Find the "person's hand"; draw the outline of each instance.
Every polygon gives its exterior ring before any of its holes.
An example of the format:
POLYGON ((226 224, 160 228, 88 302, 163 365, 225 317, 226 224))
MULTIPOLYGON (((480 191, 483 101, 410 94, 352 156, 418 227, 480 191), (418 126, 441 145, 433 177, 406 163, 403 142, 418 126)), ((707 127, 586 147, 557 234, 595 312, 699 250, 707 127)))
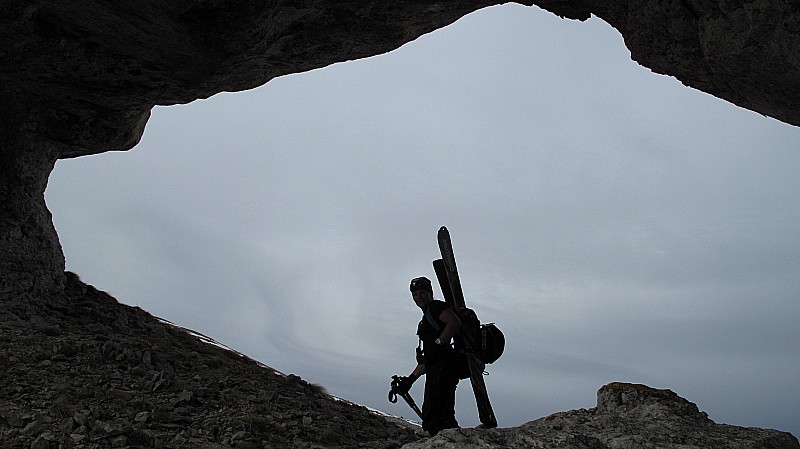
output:
POLYGON ((410 389, 417 378, 417 377, 412 375, 410 376, 400 377, 397 386, 399 392, 403 393, 407 393, 410 389))

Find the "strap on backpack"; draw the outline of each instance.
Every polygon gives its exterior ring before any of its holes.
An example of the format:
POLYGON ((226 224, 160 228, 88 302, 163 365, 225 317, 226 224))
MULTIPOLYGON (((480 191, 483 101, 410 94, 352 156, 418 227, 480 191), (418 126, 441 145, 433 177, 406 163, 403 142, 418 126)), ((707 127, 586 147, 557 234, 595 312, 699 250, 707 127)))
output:
POLYGON ((437 332, 441 332, 441 327, 440 327, 430 311, 430 308, 428 308, 425 313, 425 317, 429 323, 437 332))

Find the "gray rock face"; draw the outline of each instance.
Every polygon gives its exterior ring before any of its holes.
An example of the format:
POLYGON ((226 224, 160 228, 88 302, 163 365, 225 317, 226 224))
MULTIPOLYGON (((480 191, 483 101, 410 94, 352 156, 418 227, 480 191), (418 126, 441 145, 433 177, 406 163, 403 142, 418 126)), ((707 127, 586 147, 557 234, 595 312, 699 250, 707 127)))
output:
POLYGON ((641 385, 621 383, 611 383, 598 390, 597 408, 558 413, 515 428, 486 430, 460 429, 447 430, 428 440, 406 444, 402 449, 457 449, 544 448, 575 449, 690 449, 713 448, 746 449, 798 449, 800 445, 795 437, 788 433, 771 430, 739 427, 714 423, 693 404, 669 390, 660 390, 641 385))
MULTIPOLYGON (((495 0, 465 0, 448 2, 201 0, 168 1, 146 0, 125 2, 54 0, 43 2, 5 0, 0 18, 0 166, 0 296, 50 293, 63 288, 63 255, 42 197, 47 179, 56 159, 131 148, 139 141, 153 105, 186 103, 224 91, 237 91, 257 87, 278 76, 387 52, 480 8, 502 2, 495 0)), ((518 3, 539 6, 561 16, 584 21, 593 14, 620 30, 635 60, 656 72, 673 75, 690 86, 793 125, 800 125, 800 3, 796 0, 602 0, 526 0, 518 3)))

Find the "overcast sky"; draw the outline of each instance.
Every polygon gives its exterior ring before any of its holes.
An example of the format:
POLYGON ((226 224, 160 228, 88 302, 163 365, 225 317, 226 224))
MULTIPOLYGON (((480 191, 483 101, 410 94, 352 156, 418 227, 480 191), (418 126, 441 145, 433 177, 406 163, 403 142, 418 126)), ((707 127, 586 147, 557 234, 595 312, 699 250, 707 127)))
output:
MULTIPOLYGON (((611 381, 624 381, 671 389, 722 423, 779 429, 800 436, 800 300, 800 129, 737 107, 635 64, 617 32, 601 20, 565 21, 537 8, 509 5, 482 10, 388 54, 276 79, 261 88, 180 106, 155 108, 141 143, 132 150, 58 162, 45 194, 71 271, 125 303, 203 333, 274 368, 325 386, 332 394, 397 415, 413 416, 405 405, 386 402, 391 374, 407 375, 413 367, 416 323, 421 317, 408 292, 409 279, 422 275, 435 278, 430 262, 439 256, 435 233, 442 224, 450 228, 467 302, 485 322, 497 322, 508 338, 506 354, 488 369, 487 385, 501 426, 517 425, 555 412, 595 406, 596 389, 611 381)), ((460 383, 457 418, 464 427, 479 423, 469 382, 460 383)), ((411 392, 422 403, 421 381, 411 392)))

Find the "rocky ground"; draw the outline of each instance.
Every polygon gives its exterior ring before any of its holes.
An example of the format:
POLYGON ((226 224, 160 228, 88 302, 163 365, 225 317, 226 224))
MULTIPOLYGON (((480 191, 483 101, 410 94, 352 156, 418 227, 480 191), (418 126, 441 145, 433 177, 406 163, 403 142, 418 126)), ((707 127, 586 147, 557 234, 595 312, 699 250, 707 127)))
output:
POLYGON ((175 448, 395 448, 421 437, 413 428, 398 424, 356 405, 334 399, 322 389, 295 376, 278 373, 237 353, 209 344, 190 332, 165 323, 140 309, 122 305, 108 295, 80 282, 76 276, 69 274, 66 295, 41 301, 4 301, 0 316, 0 448, 175 448))
POLYGON ((409 443, 402 449, 489 449, 512 448, 589 449, 799 449, 800 444, 792 434, 771 430, 746 428, 715 423, 693 403, 668 390, 660 390, 641 385, 622 383, 611 383, 598 390, 597 407, 558 413, 511 429, 494 429, 478 432, 462 429, 445 430, 432 439, 409 443))

